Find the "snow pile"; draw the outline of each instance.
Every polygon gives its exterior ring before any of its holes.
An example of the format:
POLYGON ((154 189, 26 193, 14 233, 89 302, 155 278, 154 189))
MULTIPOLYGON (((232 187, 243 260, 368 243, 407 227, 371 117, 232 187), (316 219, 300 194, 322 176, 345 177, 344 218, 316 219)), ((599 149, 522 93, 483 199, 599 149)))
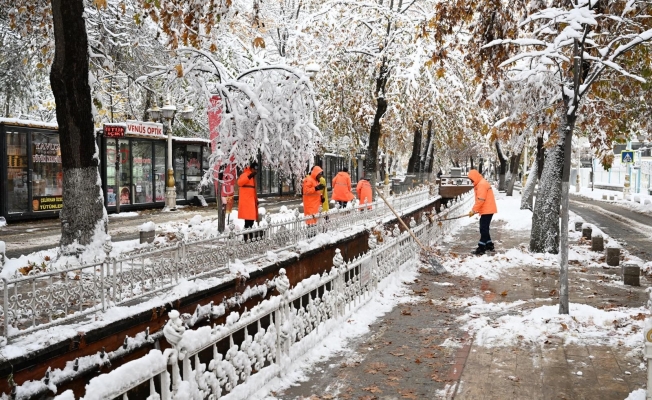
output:
POLYGON ((153 222, 151 220, 140 225, 138 228, 140 232, 151 232, 156 230, 156 224, 153 222))
POLYGON ((644 389, 637 389, 629 394, 629 396, 624 400, 646 400, 646 390, 644 389))
POLYGON ((122 213, 112 214, 108 214, 109 218, 114 219, 124 218, 135 217, 139 215, 139 213, 137 212, 120 212, 122 213))
POLYGON ((258 209, 258 213, 261 217, 262 216, 266 215, 266 209, 263 207, 259 207, 258 209))
POLYGON ((249 278, 249 274, 247 266, 240 260, 239 259, 235 259, 234 261, 229 263, 229 271, 231 274, 245 276, 243 277, 249 278))
POLYGON ((557 259, 557 255, 547 254, 532 254, 523 252, 521 249, 510 249, 503 253, 497 253, 496 255, 470 256, 461 257, 453 252, 448 255, 451 257, 442 259, 443 264, 450 273, 473 278, 477 278, 481 277, 491 280, 497 280, 502 272, 511 268, 516 268, 526 266, 538 268, 549 268, 558 266, 557 259))
POLYGON ((497 193, 495 197, 496 198, 498 211, 492 218, 492 222, 497 221, 501 221, 506 222, 505 229, 514 230, 525 230, 529 231, 531 228, 532 212, 529 210, 520 210, 521 196, 506 196, 505 193, 497 193))
MULTIPOLYGON (((505 315, 495 318, 487 314, 500 309, 500 304, 493 304, 488 307, 482 304, 472 305, 470 309, 471 313, 459 319, 465 322, 464 328, 475 333, 475 344, 488 347, 499 346, 511 346, 519 343, 544 344, 551 337, 561 338, 566 343, 621 345, 632 347, 640 347, 644 320, 649 314, 645 307, 631 308, 616 308, 609 310, 601 310, 588 305, 570 303, 570 315, 560 315, 558 305, 543 306, 527 311, 515 312, 516 315, 505 315)), ((514 307, 515 303, 509 303, 503 308, 508 312, 507 308, 514 307)))
POLYGON ((192 227, 200 225, 202 222, 202 217, 199 215, 194 215, 188 222, 188 226, 192 227))
POLYGON ((86 386, 84 400, 100 400, 115 397, 117 391, 148 380, 148 378, 165 370, 167 366, 167 357, 159 350, 154 349, 144 356, 132 361, 128 364, 117 368, 111 372, 94 377, 86 386))
POLYGON ((0 217, 0 228, 1 228, 7 225, 6 220, 4 217, 0 217))

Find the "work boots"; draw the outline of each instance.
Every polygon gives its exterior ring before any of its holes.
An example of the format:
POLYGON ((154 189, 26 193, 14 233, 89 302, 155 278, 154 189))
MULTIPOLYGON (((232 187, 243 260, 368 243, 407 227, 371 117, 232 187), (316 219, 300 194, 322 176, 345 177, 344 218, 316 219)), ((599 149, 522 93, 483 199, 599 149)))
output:
POLYGON ((486 245, 483 245, 479 244, 476 250, 471 253, 471 254, 478 255, 484 255, 486 250, 486 245))
POLYGON ((495 251, 494 244, 493 242, 488 242, 486 245, 486 251, 491 251, 491 252, 495 251))

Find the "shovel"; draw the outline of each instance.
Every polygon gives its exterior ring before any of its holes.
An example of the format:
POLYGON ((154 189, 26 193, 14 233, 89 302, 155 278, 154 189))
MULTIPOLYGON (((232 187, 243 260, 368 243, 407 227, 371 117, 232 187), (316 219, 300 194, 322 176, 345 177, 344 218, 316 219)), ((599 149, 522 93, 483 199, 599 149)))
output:
POLYGON ((415 241, 422 249, 422 253, 426 259, 431 268, 430 267, 431 272, 437 275, 446 273, 447 271, 435 257, 432 253, 432 250, 423 245, 408 226, 405 223, 395 210, 384 197, 379 190, 375 188, 377 194, 384 202, 393 213, 404 228, 405 228, 415 241))

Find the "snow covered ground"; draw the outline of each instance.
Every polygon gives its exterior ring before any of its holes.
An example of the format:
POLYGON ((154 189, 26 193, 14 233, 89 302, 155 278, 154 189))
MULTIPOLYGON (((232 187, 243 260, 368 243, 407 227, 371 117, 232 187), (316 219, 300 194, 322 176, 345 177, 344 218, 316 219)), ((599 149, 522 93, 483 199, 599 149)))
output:
POLYGON ((623 193, 613 190, 593 189, 585 187, 581 187, 579 193, 575 192, 574 186, 571 186, 571 196, 580 196, 594 200, 608 202, 618 206, 627 208, 635 211, 652 215, 652 196, 645 194, 632 194, 629 201, 623 198, 623 193), (614 200, 610 200, 610 196, 614 196, 614 200), (608 196, 605 200, 604 196, 608 196))
MULTIPOLYGON (((487 347, 504 346, 542 346, 552 338, 568 344, 612 346, 641 356, 643 347, 642 329, 650 311, 645 307, 615 307, 604 309, 581 303, 570 303, 570 315, 559 315, 557 301, 552 297, 529 300, 501 301, 488 301, 477 295, 466 298, 451 298, 433 301, 434 306, 463 308, 467 311, 458 321, 474 338, 474 345, 487 347)), ((257 397, 268 399, 286 398, 273 394, 305 381, 317 363, 328 359, 344 352, 352 352, 347 341, 353 343, 352 339, 367 332, 366 326, 376 319, 380 318, 393 307, 412 300, 404 284, 414 275, 414 267, 402 272, 402 279, 395 282, 384 296, 378 296, 351 318, 352 327, 334 335, 305 355, 282 379, 278 379, 259 392, 257 397)), ((522 246, 515 246, 493 256, 486 255, 479 257, 455 254, 444 255, 444 263, 450 274, 476 279, 496 281, 507 279, 526 265, 541 270, 557 271, 559 267, 559 256, 547 254, 531 254, 522 246)), ((501 193, 497 199, 499 212, 493 220, 501 224, 501 229, 511 230, 527 239, 531 226, 531 212, 519 210, 520 196, 508 197, 501 193)), ((587 250, 586 246, 572 245, 570 251, 571 268, 589 267, 602 268, 605 262, 599 260, 600 254, 587 250)), ((477 224, 476 217, 462 220, 458 231, 465 230, 468 225, 477 224)), ((631 393, 630 400, 645 399, 645 391, 640 389, 631 393)), ((602 284, 623 287, 622 281, 612 281, 606 278, 602 284)), ((458 342, 445 339, 441 346, 461 346, 458 342)), ((579 238, 580 232, 570 232, 570 242, 575 243, 579 238)), ((573 228, 576 216, 572 215, 568 228, 573 228)), ((446 238, 449 242, 457 240, 454 233, 446 238)), ((603 234, 607 243, 614 240, 603 234)), ((450 286, 449 282, 442 282, 440 286, 450 286)), ((594 228, 594 232, 603 233, 598 229, 594 228)))
MULTIPOLYGON (((644 307, 615 307, 604 309, 581 303, 571 303, 570 315, 559 315, 555 297, 537 298, 532 300, 492 301, 483 296, 474 295, 467 297, 450 298, 434 301, 433 305, 465 309, 465 314, 457 320, 474 338, 474 345, 488 347, 521 345, 526 346, 541 346, 553 337, 566 344, 593 344, 619 347, 641 355, 643 345, 642 330, 650 312, 644 307)), ((407 287, 418 275, 419 263, 407 263, 401 271, 389 279, 381 293, 351 316, 345 325, 334 331, 300 358, 291 364, 282 376, 271 381, 252 398, 269 400, 279 398, 276 394, 309 378, 316 365, 345 352, 350 352, 354 339, 368 333, 371 325, 397 306, 415 300, 414 293, 407 287)), ((486 255, 479 257, 449 253, 444 258, 443 263, 451 275, 494 281, 507 279, 526 266, 543 271, 558 271, 560 258, 556 255, 529 253, 524 245, 515 245, 504 249, 492 256, 486 255)), ((531 212, 520 208, 520 196, 508 197, 501 193, 496 197, 499 211, 492 225, 526 240, 531 226, 531 212)), ((572 268, 605 268, 599 254, 575 243, 568 252, 572 268)), ((211 223, 197 220, 187 224, 187 231, 202 234, 213 229, 211 223)), ((478 223, 477 217, 462 219, 458 231, 468 230, 478 223)), ((576 216, 572 215, 569 225, 571 244, 578 241, 580 233, 572 230, 576 216)), ((630 400, 645 399, 644 389, 631 392, 630 400)), ((600 284, 622 287, 622 282, 606 278, 600 284)), ((594 226, 594 233, 602 233, 606 244, 614 241, 594 226)), ((460 346, 456 341, 442 340, 442 346, 460 346)), ((455 232, 444 240, 453 243, 458 236, 455 232)), ((328 238, 317 236, 314 242, 322 242, 328 238)), ((238 265, 245 273, 248 266, 238 265)), ((307 249, 312 243, 299 245, 307 249)), ((179 226, 169 228, 178 232, 179 226)), ((442 281, 441 286, 451 286, 442 281)))

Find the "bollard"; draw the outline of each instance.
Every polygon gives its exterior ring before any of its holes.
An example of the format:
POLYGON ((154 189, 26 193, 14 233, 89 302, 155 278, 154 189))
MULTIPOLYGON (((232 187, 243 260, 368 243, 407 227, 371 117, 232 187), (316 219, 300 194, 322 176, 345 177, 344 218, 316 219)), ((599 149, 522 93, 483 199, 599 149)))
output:
POLYGON ((616 247, 608 247, 606 250, 606 261, 607 265, 612 266, 618 266, 620 262, 620 248, 616 247))
POLYGON ((623 283, 626 285, 636 286, 640 286, 640 267, 635 264, 629 264, 627 263, 622 265, 622 271, 623 283))
POLYGON ((608 199, 608 195, 607 194, 603 194, 602 197, 603 200, 607 200, 608 199))
POLYGON ((610 201, 614 201, 615 199, 613 195, 610 195, 609 198, 610 201))
POLYGON ((151 243, 154 241, 156 233, 155 230, 155 224, 150 221, 139 226, 140 236, 140 244, 147 243, 151 243))
POLYGON ((589 240, 591 239, 591 236, 592 230, 590 226, 587 226, 582 228, 582 238, 589 240))
POLYGON ((581 221, 576 221, 575 224, 575 231, 581 231, 582 229, 583 222, 581 221))
POLYGON ((598 234, 592 237, 591 242, 591 250, 594 251, 604 251, 604 241, 602 235, 598 234))

